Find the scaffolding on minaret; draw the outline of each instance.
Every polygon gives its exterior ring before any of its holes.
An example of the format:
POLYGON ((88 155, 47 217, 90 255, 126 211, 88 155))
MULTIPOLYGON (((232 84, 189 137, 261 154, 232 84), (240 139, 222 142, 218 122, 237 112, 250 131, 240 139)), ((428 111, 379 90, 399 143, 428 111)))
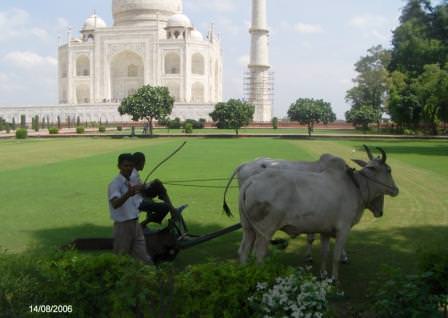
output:
POLYGON ((243 92, 244 100, 253 105, 256 109, 260 109, 264 105, 274 105, 274 72, 268 70, 260 74, 256 72, 248 70, 244 73, 243 82, 243 92))

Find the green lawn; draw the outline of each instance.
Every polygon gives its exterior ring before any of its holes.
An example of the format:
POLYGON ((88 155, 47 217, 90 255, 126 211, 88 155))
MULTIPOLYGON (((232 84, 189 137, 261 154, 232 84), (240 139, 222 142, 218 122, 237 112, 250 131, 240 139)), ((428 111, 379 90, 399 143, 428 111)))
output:
MULTIPOLYGON (((0 141, 0 201, 0 246, 16 253, 42 247, 59 246, 79 237, 111 237, 111 222, 108 215, 106 196, 107 185, 117 172, 116 157, 121 152, 143 151, 150 158, 146 172, 178 146, 183 139, 148 139, 144 140, 122 139, 75 139, 30 140, 20 141, 13 140, 0 141)), ((448 234, 448 141, 369 141, 370 145, 383 147, 388 154, 394 177, 401 191, 396 199, 387 198, 384 218, 375 219, 368 211, 350 235, 348 246, 351 263, 341 269, 342 284, 346 290, 349 298, 356 300, 364 296, 367 284, 383 264, 400 266, 410 273, 415 269, 417 250, 445 245, 448 234)), ((299 160, 314 160, 327 151, 347 159, 367 157, 361 150, 362 141, 305 140, 287 140, 263 138, 219 139, 203 138, 190 140, 185 148, 158 170, 154 176, 166 181, 184 180, 202 178, 227 178, 238 164, 262 156, 299 160)), ((189 207, 185 213, 191 232, 200 234, 210 232, 238 222, 238 216, 232 219, 225 217, 221 211, 223 188, 225 180, 195 185, 210 185, 210 188, 167 186, 176 204, 188 203, 189 207)), ((175 263, 180 268, 187 264, 204 262, 211 258, 224 259, 236 259, 241 232, 239 231, 181 253, 175 263)), ((303 264, 304 238, 292 240, 287 250, 281 254, 281 259, 291 264, 303 264)), ((233 189, 229 200, 237 215, 236 198, 237 189, 233 189)), ((314 258, 319 259, 319 251, 316 245, 314 258)))

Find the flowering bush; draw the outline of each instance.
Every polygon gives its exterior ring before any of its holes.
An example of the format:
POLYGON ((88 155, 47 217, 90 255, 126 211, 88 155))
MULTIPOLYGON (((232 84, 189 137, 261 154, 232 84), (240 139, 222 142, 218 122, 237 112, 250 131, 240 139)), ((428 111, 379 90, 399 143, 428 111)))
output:
POLYGON ((331 279, 319 280, 307 269, 300 268, 299 270, 290 276, 277 278, 271 287, 266 283, 257 283, 256 292, 253 296, 249 297, 249 301, 255 312, 257 317, 293 317, 298 318, 302 317, 311 318, 322 318, 327 311, 327 295, 335 291, 331 279))

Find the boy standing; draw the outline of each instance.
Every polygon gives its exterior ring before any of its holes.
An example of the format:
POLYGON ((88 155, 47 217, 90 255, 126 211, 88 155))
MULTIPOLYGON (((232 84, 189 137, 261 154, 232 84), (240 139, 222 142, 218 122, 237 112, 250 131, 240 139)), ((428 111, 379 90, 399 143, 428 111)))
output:
POLYGON ((108 191, 108 198, 110 215, 114 223, 113 238, 114 236, 114 252, 119 253, 128 254, 148 264, 153 264, 152 259, 148 254, 146 248, 146 244, 142 229, 138 221, 139 206, 141 202, 141 196, 137 195, 142 189, 142 185, 131 185, 130 180, 131 175, 134 168, 134 163, 132 154, 121 154, 118 158, 118 167, 120 172, 116 178, 109 184, 108 191))

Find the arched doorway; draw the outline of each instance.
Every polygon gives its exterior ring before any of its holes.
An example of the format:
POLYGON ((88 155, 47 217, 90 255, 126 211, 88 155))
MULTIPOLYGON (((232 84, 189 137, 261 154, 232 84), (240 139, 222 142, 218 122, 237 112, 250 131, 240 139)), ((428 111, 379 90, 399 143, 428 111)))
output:
POLYGON ((169 53, 165 55, 165 74, 180 74, 181 62, 180 55, 176 53, 169 53))
POLYGON ((89 76, 90 74, 90 62, 88 57, 83 55, 78 58, 76 64, 76 75, 79 76, 89 76))
POLYGON ((77 104, 88 104, 90 101, 90 89, 88 84, 81 84, 76 87, 76 94, 77 104))
POLYGON ((204 103, 205 100, 204 95, 204 86, 202 83, 198 82, 197 82, 193 84, 192 89, 191 101, 194 103, 204 103))
POLYGON ((114 56, 111 62, 111 97, 113 102, 118 102, 131 94, 135 93, 136 90, 144 85, 144 66, 143 59, 136 53, 129 51, 124 51, 114 56))

